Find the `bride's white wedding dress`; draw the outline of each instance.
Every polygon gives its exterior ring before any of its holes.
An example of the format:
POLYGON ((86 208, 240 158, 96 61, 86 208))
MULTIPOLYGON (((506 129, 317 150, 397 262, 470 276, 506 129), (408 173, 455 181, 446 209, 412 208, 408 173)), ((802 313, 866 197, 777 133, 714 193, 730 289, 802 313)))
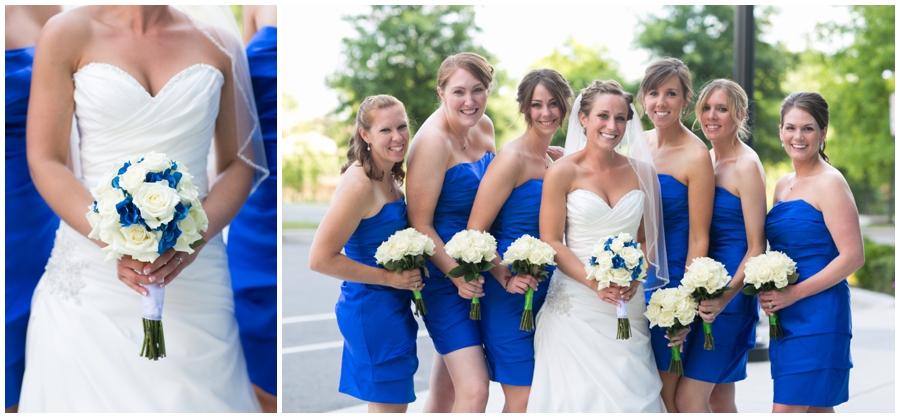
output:
MULTIPOLYGON (((601 300, 595 292, 557 269, 553 277, 545 303, 536 320, 535 349, 535 371, 527 407, 527 412, 666 412, 660 393, 662 385, 654 362, 650 340, 642 286, 627 305, 633 336, 627 340, 617 340, 617 315, 615 306, 601 300)), ((586 265, 596 243, 604 236, 626 232, 636 236, 642 218, 644 194, 639 190, 633 190, 621 198, 613 208, 593 192, 578 189, 567 195, 566 245, 586 265)))
MULTIPOLYGON (((167 356, 155 362, 139 356, 143 339, 141 296, 117 279, 115 261, 105 262, 100 247, 64 223, 60 225, 48 266, 34 293, 26 344, 26 368, 19 409, 23 412, 40 411, 71 412, 260 411, 248 377, 236 323, 225 247, 220 235, 215 237, 204 247, 197 258, 166 289, 163 319, 167 356)), ((86 187, 95 187, 99 177, 118 159, 152 151, 163 152, 189 170, 204 196, 208 189, 207 159, 214 131, 224 77, 217 68, 201 63, 182 70, 153 98, 132 76, 115 66, 92 62, 74 73, 77 124, 81 138, 75 164, 86 187)))

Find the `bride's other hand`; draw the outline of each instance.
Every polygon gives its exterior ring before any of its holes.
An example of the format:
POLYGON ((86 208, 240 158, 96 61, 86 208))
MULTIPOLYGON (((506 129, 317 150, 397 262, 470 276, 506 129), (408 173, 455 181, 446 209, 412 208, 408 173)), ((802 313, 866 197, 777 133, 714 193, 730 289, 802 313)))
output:
POLYGON ((481 297, 485 296, 483 291, 484 277, 479 275, 478 279, 467 282, 463 277, 449 277, 458 288, 458 292, 460 296, 466 299, 472 299, 475 297, 481 297))
POLYGON ((527 274, 522 274, 516 275, 510 277, 505 286, 507 292, 510 293, 525 294, 529 288, 537 290, 539 281, 532 276, 527 274))
POLYGON ((594 291, 599 295, 600 299, 615 306, 620 306, 620 303, 623 303, 621 292, 621 289, 627 289, 623 288, 611 283, 610 287, 594 291))
POLYGON ((152 263, 145 267, 144 273, 149 275, 152 283, 157 284, 161 287, 165 286, 175 279, 182 270, 192 263, 197 256, 202 246, 196 248, 194 252, 190 254, 183 252, 178 252, 171 248, 165 252, 152 263))
POLYGON ((547 149, 547 153, 552 159, 554 161, 558 160, 564 156, 564 149, 563 147, 555 146, 549 146, 547 149))
POLYGON ((153 284, 150 280, 150 276, 143 273, 151 264, 132 259, 129 255, 125 255, 117 261, 117 278, 122 282, 143 296, 146 296, 147 292, 141 285, 148 285, 153 284))
POLYGON ((689 327, 679 330, 675 336, 671 337, 668 336, 668 332, 664 337, 669 340, 668 347, 679 346, 679 351, 683 352, 683 343, 691 329, 689 327))

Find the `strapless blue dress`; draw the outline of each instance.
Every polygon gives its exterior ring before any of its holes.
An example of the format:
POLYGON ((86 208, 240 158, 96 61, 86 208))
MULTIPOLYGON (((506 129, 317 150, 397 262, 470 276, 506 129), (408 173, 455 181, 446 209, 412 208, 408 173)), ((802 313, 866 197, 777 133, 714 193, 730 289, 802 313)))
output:
MULTIPOLYGON (((534 331, 523 331, 519 329, 525 301, 525 294, 509 294, 490 273, 486 271, 484 290, 485 296, 481 298, 482 308, 481 332, 484 344, 490 379, 505 384, 520 386, 531 386, 534 370, 534 331)), ((498 251, 501 257, 515 240, 526 234, 539 238, 539 211, 541 203, 543 179, 532 179, 515 188, 499 211, 491 230, 498 243, 498 251)), ((547 279, 541 282, 534 294, 532 309, 535 319, 544 302, 549 286, 549 280, 556 267, 549 265, 547 279)))
MULTIPOLYGON (((848 387, 850 370, 853 366, 850 351, 851 329, 850 290, 846 278, 825 291, 803 299, 777 312, 784 336, 770 341, 769 352, 772 376, 774 380, 774 402, 782 404, 830 407, 846 402, 849 397, 848 387)), ((771 250, 783 252, 796 262, 799 283, 818 273, 840 254, 824 221, 823 214, 802 199, 776 203, 766 218, 766 233, 771 250)))
MULTIPOLYGON (((435 349, 439 354, 444 355, 465 347, 482 345, 480 322, 469 319, 470 301, 459 296, 457 286, 430 261, 425 264, 431 278, 424 278, 426 285, 421 292, 428 312, 423 318, 428 332, 434 343, 435 349)), ((434 228, 445 244, 458 232, 466 229, 469 217, 479 185, 494 155, 488 152, 478 161, 460 164, 450 168, 445 174, 441 192, 436 205, 433 220, 434 228)))
POLYGON ((229 228, 227 249, 235 302, 235 312, 251 381, 267 393, 277 394, 277 200, 278 183, 277 122, 277 27, 267 26, 260 29, 252 38, 247 47, 247 54, 252 84, 263 137, 268 167, 270 174, 249 197, 229 228))
MULTIPOLYGON (((692 379, 719 384, 736 382, 747 378, 746 369, 748 353, 755 345, 759 306, 756 296, 748 296, 739 291, 712 323, 712 330, 715 341, 715 350, 703 350, 704 336, 699 327, 687 337, 691 340, 690 350, 686 356, 692 360, 684 369, 684 375, 692 379)), ((709 257, 725 265, 727 271, 732 277, 740 266, 748 248, 744 219, 740 199, 721 187, 716 187, 710 236, 709 257)))
MULTIPOLYGON (((669 283, 663 288, 673 288, 679 286, 684 275, 689 241, 689 221, 688 188, 673 177, 665 174, 658 174, 660 186, 669 276, 669 283)), ((671 359, 671 349, 667 345, 669 340, 665 338, 666 332, 663 328, 657 327, 650 328, 651 336, 651 341, 658 370, 668 370, 671 359)), ((687 355, 690 344, 689 338, 683 344, 682 363, 686 370, 688 364, 687 355)), ((644 295, 648 303, 653 292, 648 290, 644 295)))
POLYGON ((18 403, 24 371, 25 338, 33 292, 44 271, 53 246, 55 232, 59 225, 59 219, 40 196, 31 179, 26 157, 25 129, 31 82, 32 66, 35 47, 6 50, 5 73, 5 136, 6 140, 5 193, 6 228, 5 243, 5 340, 5 404, 7 408, 18 403))
MULTIPOLYGON (((339 328, 344 338, 342 364, 339 391, 368 402, 399 404, 411 403, 416 400, 413 378, 418 366, 416 343, 418 326, 411 310, 412 292, 385 286, 364 284, 344 281, 341 286, 341 294, 335 307, 335 311, 339 328)), ((407 208, 404 199, 384 205, 379 213, 372 217, 362 220, 344 248, 345 255, 355 261, 367 265, 380 268, 374 256, 378 246, 396 232, 407 227, 407 208)))

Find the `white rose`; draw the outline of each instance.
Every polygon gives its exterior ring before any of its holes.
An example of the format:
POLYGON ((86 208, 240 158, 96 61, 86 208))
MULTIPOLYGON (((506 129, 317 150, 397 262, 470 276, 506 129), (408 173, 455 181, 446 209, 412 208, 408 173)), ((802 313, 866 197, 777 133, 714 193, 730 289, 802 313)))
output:
POLYGON ((124 200, 125 196, 122 190, 114 188, 111 188, 101 194, 97 199, 97 207, 99 215, 102 217, 100 228, 116 228, 121 227, 120 220, 120 216, 116 208, 116 205, 124 200))
POLYGON ((409 240, 410 244, 409 254, 420 255, 424 253, 426 242, 424 238, 419 236, 410 236, 409 240))
POLYGON ((469 247, 462 250, 461 254, 461 258, 464 262, 471 263, 478 263, 482 261, 483 254, 477 251, 474 247, 469 247))
POLYGON ((608 271, 612 269, 612 263, 613 253, 607 251, 603 251, 595 255, 595 260, 594 264, 598 266, 602 271, 608 271))
POLYGON ((164 153, 151 152, 144 155, 142 160, 139 164, 143 165, 148 172, 161 172, 168 169, 173 165, 164 153))
POLYGON ((208 220, 207 216, 205 212, 200 205, 193 205, 189 210, 188 215, 193 217, 199 231, 206 231, 208 227, 208 220))
POLYGON ((134 224, 120 229, 124 238, 122 245, 122 252, 129 255, 133 258, 143 262, 154 262, 159 255, 157 251, 162 232, 160 231, 148 231, 144 226, 137 224, 134 224))
POLYGON ((640 250, 632 247, 625 247, 620 254, 624 261, 626 265, 629 269, 633 269, 638 266, 639 263, 643 254, 640 250))
POLYGON ((613 239, 610 245, 610 250, 618 254, 621 253, 621 252, 624 247, 624 241, 620 238, 616 237, 618 238, 613 239))
POLYGON ((125 173, 119 176, 119 186, 123 188, 131 194, 135 194, 145 180, 147 172, 146 168, 141 164, 131 164, 125 173))
POLYGON ((610 272, 610 281, 620 286, 629 286, 631 279, 631 274, 628 270, 624 269, 615 269, 610 272))
POLYGON ((176 251, 185 252, 190 254, 195 251, 189 246, 197 241, 199 241, 202 237, 199 232, 195 217, 190 215, 190 214, 178 222, 177 226, 182 233, 177 240, 174 248, 176 251))
POLYGON ((432 239, 426 235, 422 234, 425 244, 424 253, 430 256, 433 256, 435 252, 435 245, 432 239))
POLYGON ((675 323, 675 315, 671 310, 661 309, 657 318, 657 322, 659 326, 667 328, 673 326, 675 323))
POLYGON ((186 172, 182 172, 182 177, 179 182, 176 190, 183 203, 191 203, 199 201, 199 188, 192 183, 192 176, 186 172))
POLYGON ((391 237, 392 245, 396 252, 402 255, 409 253, 410 249, 410 241, 408 237, 404 235, 396 235, 391 237))
POLYGON ((151 183, 144 183, 133 196, 135 205, 140 209, 142 217, 150 228, 154 229, 163 224, 169 222, 173 219, 177 205, 180 203, 180 199, 175 190, 169 187, 167 181, 160 181, 151 183))

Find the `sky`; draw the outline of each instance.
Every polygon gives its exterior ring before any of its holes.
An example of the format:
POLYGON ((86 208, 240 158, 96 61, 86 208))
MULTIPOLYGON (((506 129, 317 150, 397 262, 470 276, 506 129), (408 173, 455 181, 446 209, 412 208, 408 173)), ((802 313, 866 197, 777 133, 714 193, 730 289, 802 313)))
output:
MULTIPOLYGON (((513 80, 520 78, 535 61, 550 54, 570 36, 580 43, 591 46, 603 46, 618 63, 622 73, 629 80, 638 80, 651 58, 645 51, 633 46, 639 19, 661 12, 662 6, 644 4, 613 6, 564 6, 550 7, 544 5, 511 6, 507 5, 475 5, 476 15, 475 22, 482 30, 475 40, 498 58, 495 67, 505 69, 513 80)), ((338 105, 336 94, 325 85, 325 79, 344 63, 341 54, 341 38, 355 35, 351 24, 342 20, 340 16, 367 13, 369 6, 339 5, 308 6, 279 5, 280 25, 279 83, 282 91, 298 99, 298 117, 305 120, 325 115, 338 105), (290 23, 283 20, 290 15, 290 23)), ((845 6, 829 6, 779 5, 770 31, 759 35, 767 42, 781 41, 792 51, 804 51, 817 23, 832 22, 846 22, 849 15, 845 6)), ((835 46, 816 44, 816 48, 827 49, 835 46)))

